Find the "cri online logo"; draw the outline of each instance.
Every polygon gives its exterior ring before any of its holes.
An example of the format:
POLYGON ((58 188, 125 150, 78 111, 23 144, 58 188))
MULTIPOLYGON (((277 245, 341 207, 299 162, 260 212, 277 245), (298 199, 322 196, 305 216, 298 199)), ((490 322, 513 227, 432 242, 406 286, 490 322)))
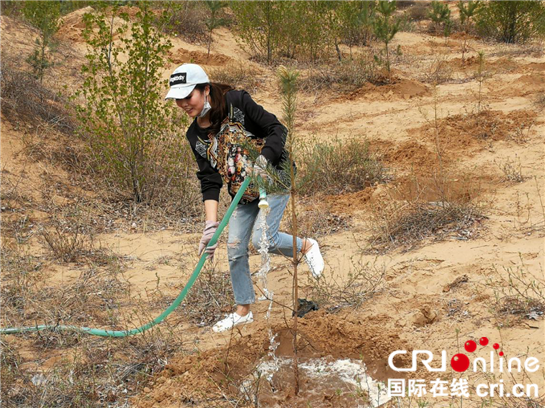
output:
MULTIPOLYGON (((515 365, 519 373, 523 368, 529 372, 536 372, 539 368, 539 360, 534 357, 525 358, 524 365, 519 358, 513 357, 506 362, 504 358, 504 351, 498 351, 500 347, 499 343, 494 343, 490 352, 490 357, 488 362, 482 357, 478 357, 473 360, 473 372, 479 371, 479 364, 482 372, 495 372, 497 367, 498 372, 504 372, 504 365, 507 372, 512 372, 515 365), (495 357, 496 353, 499 357, 496 365, 495 357)), ((441 366, 437 368, 430 367, 430 363, 434 358, 433 353, 427 350, 412 350, 412 364, 410 368, 399 368, 395 366, 393 360, 396 355, 407 354, 407 350, 398 350, 393 352, 389 355, 388 362, 391 369, 395 371, 402 372, 416 371, 419 357, 422 364, 431 372, 435 372, 446 371, 447 352, 444 349, 441 353, 441 366)), ((458 353, 451 358, 450 363, 452 369, 458 372, 464 372, 470 367, 471 363, 469 357, 463 353, 458 353)), ((477 349, 477 344, 474 340, 469 340, 463 345, 467 353, 474 353, 477 349)), ((488 337, 481 337, 478 342, 482 347, 486 347, 489 343, 488 337)))

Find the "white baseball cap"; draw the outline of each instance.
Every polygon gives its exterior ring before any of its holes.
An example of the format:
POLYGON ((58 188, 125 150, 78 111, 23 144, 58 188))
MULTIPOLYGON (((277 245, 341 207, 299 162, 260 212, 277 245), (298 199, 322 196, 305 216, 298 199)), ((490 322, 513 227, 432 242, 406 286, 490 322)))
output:
POLYGON ((170 90, 164 99, 184 99, 191 93, 197 84, 203 84, 210 83, 208 76, 202 68, 198 64, 185 63, 174 70, 169 80, 170 90))

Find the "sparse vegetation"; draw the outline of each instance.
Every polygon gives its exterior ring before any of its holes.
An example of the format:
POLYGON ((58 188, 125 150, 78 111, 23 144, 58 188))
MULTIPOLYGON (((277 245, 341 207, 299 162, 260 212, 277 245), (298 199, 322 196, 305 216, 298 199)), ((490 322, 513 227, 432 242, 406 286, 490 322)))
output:
POLYGON ((310 144, 301 154, 299 162, 300 167, 298 176, 301 181, 300 194, 315 194, 319 193, 334 194, 357 191, 376 184, 384 182, 388 179, 387 171, 377 158, 369 150, 369 144, 353 138, 343 142, 339 139, 335 139, 329 143, 318 143, 310 144))
POLYGON ((375 263, 369 262, 365 263, 360 260, 351 259, 350 271, 347 274, 346 278, 337 277, 332 274, 317 282, 312 282, 311 297, 319 303, 320 307, 324 307, 328 310, 334 312, 340 308, 347 307, 357 309, 370 299, 375 295, 384 289, 386 284, 385 280, 386 268, 375 263))
POLYGON ((210 49, 212 41, 212 34, 214 29, 218 28, 227 24, 227 20, 219 16, 221 12, 227 5, 227 3, 221 1, 207 0, 205 3, 209 11, 209 17, 205 23, 208 30, 208 40, 207 47, 208 57, 210 54, 210 49))
POLYGON ((326 66, 317 66, 309 70, 308 74, 300 79, 300 87, 301 91, 312 93, 322 91, 326 89, 333 89, 342 92, 349 92, 357 90, 367 83, 374 83, 380 78, 378 64, 370 54, 363 54, 352 60, 344 60, 334 64, 330 64, 326 66))
POLYGON ((71 133, 75 127, 74 121, 69 112, 64 108, 66 101, 62 96, 44 86, 34 75, 21 69, 22 61, 12 57, 3 56, 1 60, 0 79, 2 103, 2 113, 14 123, 24 122, 35 126, 45 122, 65 133, 71 133))
POLYGON ((211 81, 230 85, 234 88, 239 89, 243 89, 251 93, 256 91, 261 87, 262 83, 260 76, 261 72, 255 68, 237 63, 210 69, 209 76, 211 81))
POLYGON ((206 25, 207 9, 203 1, 185 1, 181 2, 167 1, 157 2, 152 2, 155 8, 160 10, 160 15, 154 18, 154 25, 158 27, 164 33, 169 34, 175 37, 179 36, 192 43, 207 42, 207 29, 206 25))
POLYGON ((438 174, 430 180, 421 179, 415 176, 409 183, 404 183, 403 189, 395 186, 392 191, 387 202, 379 208, 374 209, 370 224, 372 234, 368 241, 366 252, 382 252, 397 248, 412 249, 420 245, 425 239, 438 240, 450 239, 465 240, 475 238, 480 222, 484 219, 483 209, 471 202, 471 197, 475 195, 469 182, 461 188, 444 173, 438 174))
POLYGON ((50 3, 42 1, 32 1, 30 2, 25 2, 23 7, 22 12, 27 21, 40 30, 40 38, 36 38, 36 48, 33 54, 28 57, 27 62, 33 67, 33 72, 38 78, 42 84, 45 70, 54 65, 46 53, 53 44, 53 35, 58 31, 60 24, 59 20, 61 13, 60 3, 50 3))
MULTIPOLYGON (((331 211, 330 205, 326 202, 307 198, 298 203, 297 207, 299 208, 298 221, 301 236, 314 237, 327 236, 341 231, 350 229, 350 222, 352 221, 350 216, 336 214, 335 212, 331 211)), ((291 223, 288 215, 286 218, 286 230, 291 230, 291 223)))
POLYGON ((233 293, 228 271, 218 271, 217 266, 210 268, 202 273, 183 303, 182 310, 189 320, 199 326, 208 326, 222 319, 224 315, 230 312, 232 308, 233 293))
POLYGON ((479 2, 470 0, 465 2, 460 0, 457 4, 459 10, 460 18, 460 23, 463 29, 464 34, 462 48, 462 62, 466 61, 465 60, 465 53, 469 51, 468 44, 468 36, 472 28, 475 19, 479 11, 480 4, 479 2))
POLYGON ((514 182, 519 183, 524 182, 525 178, 522 173, 522 166, 519 158, 517 156, 518 162, 508 159, 505 161, 500 163, 496 163, 504 175, 504 180, 510 182, 514 182))
POLYGON ((503 316, 507 315, 516 316, 516 321, 529 320, 538 320, 542 318, 545 312, 545 283, 541 277, 532 275, 521 255, 519 264, 514 266, 500 268, 494 267, 494 278, 489 280, 487 284, 494 290, 495 298, 495 303, 494 307, 495 311, 499 316, 503 316))
POLYGON ((448 37, 447 33, 450 33, 452 22, 450 18, 451 12, 447 4, 437 1, 432 1, 430 10, 428 16, 432 20, 433 24, 432 27, 434 32, 437 33, 441 32, 447 37, 448 37))

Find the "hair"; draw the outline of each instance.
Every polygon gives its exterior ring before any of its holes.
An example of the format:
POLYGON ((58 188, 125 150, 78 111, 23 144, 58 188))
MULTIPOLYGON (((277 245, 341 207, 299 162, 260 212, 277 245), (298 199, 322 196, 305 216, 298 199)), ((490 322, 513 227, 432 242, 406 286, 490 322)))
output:
POLYGON ((211 124, 210 129, 213 134, 217 134, 220 130, 222 122, 228 114, 228 108, 225 99, 225 94, 233 88, 229 85, 218 83, 211 83, 207 84, 199 84, 194 88, 197 89, 202 93, 207 85, 210 87, 210 102, 211 106, 209 119, 211 124))

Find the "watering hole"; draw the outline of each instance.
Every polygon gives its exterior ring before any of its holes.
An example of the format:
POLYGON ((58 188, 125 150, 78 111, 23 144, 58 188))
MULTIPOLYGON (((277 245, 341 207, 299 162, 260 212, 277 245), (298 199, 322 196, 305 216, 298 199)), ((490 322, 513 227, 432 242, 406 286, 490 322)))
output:
MULTIPOLYGON (((331 357, 324 357, 320 358, 304 358, 298 360, 298 364, 300 391, 296 400, 305 400, 309 406, 316 406, 333 405, 337 407, 377 407, 388 401, 385 384, 375 380, 367 373, 365 364, 361 360, 347 359, 335 359, 331 357)), ((293 359, 284 357, 272 360, 268 359, 259 363, 253 373, 242 383, 241 392, 248 395, 255 394, 262 406, 274 406, 292 398, 291 391, 294 381, 293 359)))

